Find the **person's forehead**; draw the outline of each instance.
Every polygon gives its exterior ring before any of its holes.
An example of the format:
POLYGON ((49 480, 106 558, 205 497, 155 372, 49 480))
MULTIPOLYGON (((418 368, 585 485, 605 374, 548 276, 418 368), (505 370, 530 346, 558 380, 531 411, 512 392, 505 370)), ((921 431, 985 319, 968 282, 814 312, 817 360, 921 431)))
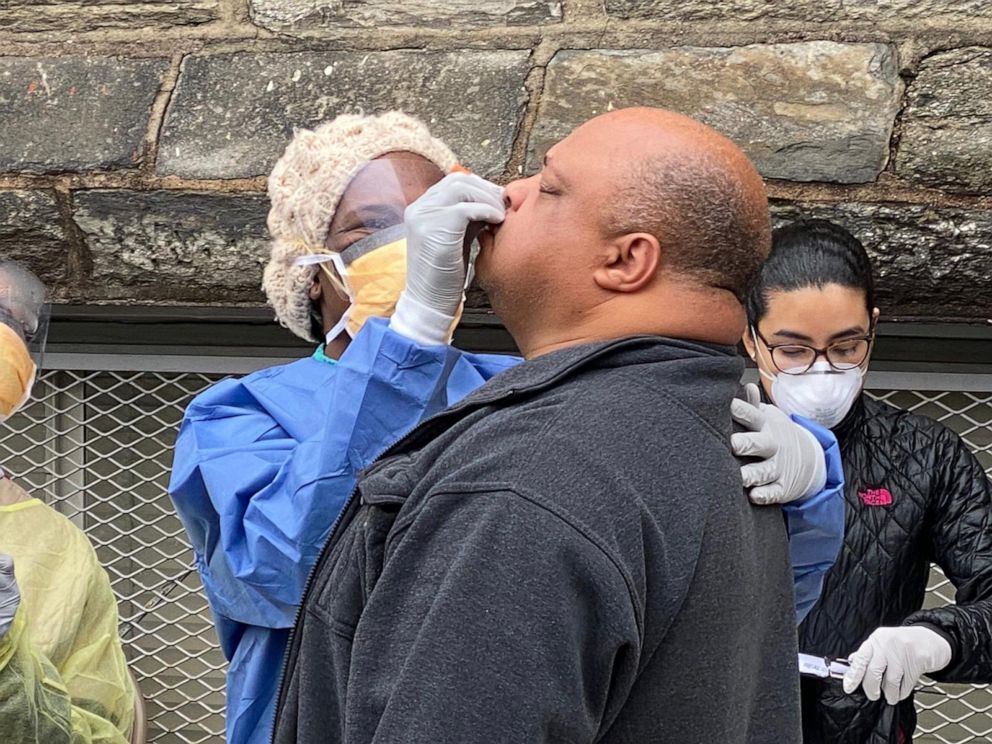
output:
POLYGON ((368 163, 355 175, 342 196, 341 207, 347 207, 369 201, 382 203, 403 202, 408 189, 421 187, 425 190, 443 175, 437 165, 420 156, 406 153, 399 154, 392 153, 387 156, 378 158, 368 163))
POLYGON ((618 163, 616 154, 611 147, 597 147, 595 141, 582 137, 577 137, 572 134, 549 148, 545 155, 542 166, 549 176, 557 177, 573 190, 596 190, 606 184, 610 177, 610 172, 615 169, 618 163))
POLYGON ((841 330, 866 322, 868 315, 863 292, 857 289, 828 283, 823 287, 807 287, 769 292, 765 327, 772 334, 783 328, 810 336, 828 336, 841 330))
POLYGON ((598 185, 629 173, 634 168, 652 156, 665 153, 670 144, 654 129, 635 121, 614 122, 607 117, 599 117, 584 124, 547 150, 546 158, 561 169, 582 173, 583 181, 587 184, 598 185))
POLYGON ((359 198, 371 194, 385 195, 398 190, 399 185, 397 168, 392 161, 379 159, 369 162, 354 176, 343 193, 342 201, 359 198))

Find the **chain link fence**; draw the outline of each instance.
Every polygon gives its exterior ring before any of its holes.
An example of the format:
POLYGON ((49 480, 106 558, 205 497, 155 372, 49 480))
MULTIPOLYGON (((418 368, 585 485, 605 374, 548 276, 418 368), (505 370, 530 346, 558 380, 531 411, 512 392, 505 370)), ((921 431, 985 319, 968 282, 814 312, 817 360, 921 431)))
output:
MULTIPOLYGON (((225 661, 218 647, 209 612, 182 527, 166 494, 173 443, 184 409, 190 399, 220 377, 206 374, 141 372, 96 372, 57 370, 46 372, 36 385, 34 401, 0 430, 0 461, 29 490, 58 509, 87 532, 108 572, 119 603, 121 631, 130 664, 148 705, 149 741, 161 744, 217 743, 223 741, 224 677, 225 661)), ((920 742, 966 743, 992 740, 992 691, 984 687, 943 685, 944 696, 921 696, 920 742)), ((992 475, 992 393, 900 391, 875 391, 879 398, 940 420, 964 437, 992 475)), ((928 598, 930 605, 953 601, 953 586, 935 569, 928 598)))

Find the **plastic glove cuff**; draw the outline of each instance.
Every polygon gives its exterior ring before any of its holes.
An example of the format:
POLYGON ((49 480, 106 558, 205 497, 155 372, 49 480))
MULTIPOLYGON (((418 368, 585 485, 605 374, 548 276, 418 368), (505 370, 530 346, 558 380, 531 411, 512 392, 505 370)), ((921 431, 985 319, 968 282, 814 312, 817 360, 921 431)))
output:
POLYGON ((447 345, 451 339, 451 329, 456 315, 449 315, 427 306, 411 296, 404 290, 401 294, 389 323, 389 328, 423 346, 434 346, 447 345))
POLYGON ((929 630, 942 638, 948 643, 951 653, 950 661, 939 670, 935 670, 931 674, 936 674, 943 670, 954 666, 959 658, 959 648, 956 639, 939 626, 929 622, 923 621, 913 621, 911 616, 903 623, 903 627, 920 627, 929 630))
POLYGON ((801 435, 811 442, 819 456, 815 462, 815 469, 811 475, 810 480, 799 501, 805 500, 823 491, 827 484, 827 472, 825 458, 825 453, 818 440, 811 432, 807 430, 800 424, 796 423, 801 435))
POLYGON ((795 502, 799 503, 809 499, 828 488, 843 487, 843 474, 837 439, 831 431, 809 419, 794 414, 789 417, 801 429, 815 440, 819 449, 823 454, 822 459, 818 462, 816 471, 804 496, 795 502), (824 479, 820 488, 814 490, 813 486, 819 482, 821 471, 824 479))

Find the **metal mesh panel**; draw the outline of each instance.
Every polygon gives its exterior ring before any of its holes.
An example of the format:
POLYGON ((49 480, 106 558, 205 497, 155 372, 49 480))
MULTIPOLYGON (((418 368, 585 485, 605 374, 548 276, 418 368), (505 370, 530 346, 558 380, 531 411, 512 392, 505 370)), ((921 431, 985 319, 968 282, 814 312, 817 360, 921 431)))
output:
MULTIPOLYGON (((968 742, 986 742, 992 740, 992 690, 986 685, 979 686, 944 684, 930 684, 931 688, 944 692, 945 696, 917 695, 917 707, 920 713, 917 741, 950 744, 964 744, 968 742)), ((875 396, 898 407, 937 419, 961 436, 975 453, 988 475, 992 478, 992 393, 890 391, 876 392, 875 396)), ((925 606, 932 607, 954 602, 955 589, 935 565, 931 573, 925 606)))
POLYGON ((166 493, 173 443, 184 408, 191 398, 217 378, 193 374, 119 373, 54 371, 44 374, 35 388, 33 403, 6 423, 0 435, 0 462, 17 476, 23 486, 70 518, 87 533, 108 573, 119 604, 121 632, 128 661, 146 700, 150 742, 192 744, 223 741, 224 675, 225 660, 218 648, 210 616, 185 534, 166 493))
MULTIPOLYGON (((32 404, 0 428, 0 462, 16 474, 22 484, 75 521, 91 537, 119 600, 122 634, 128 659, 147 701, 150 743, 191 744, 223 741, 224 662, 183 530, 166 494, 172 447, 183 410, 191 398, 220 377, 196 374, 49 371, 39 381, 32 404)), ((946 697, 922 696, 919 741, 956 744, 992 740, 992 690, 982 686, 941 685, 946 697)), ((895 391, 875 393, 892 404, 939 419, 964 437, 992 475, 992 394, 895 391)), ((928 606, 953 601, 953 588, 936 569, 932 575, 928 606)))

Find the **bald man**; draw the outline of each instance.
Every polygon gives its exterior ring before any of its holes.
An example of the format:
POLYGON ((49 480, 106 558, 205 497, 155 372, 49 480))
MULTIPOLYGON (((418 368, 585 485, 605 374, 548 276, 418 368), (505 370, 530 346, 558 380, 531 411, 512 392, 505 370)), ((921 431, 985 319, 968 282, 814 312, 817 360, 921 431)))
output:
POLYGON ((312 577, 291 645, 277 716, 276 744, 387 743, 783 743, 800 741, 795 631, 786 536, 780 511, 750 507, 743 495, 738 465, 730 450, 730 405, 743 369, 733 347, 745 326, 741 297, 770 247, 769 215, 761 177, 733 143, 695 121, 660 110, 631 109, 592 119, 550 150, 541 173, 509 184, 503 225, 482 238, 477 276, 527 359, 400 441, 363 476, 312 577))

